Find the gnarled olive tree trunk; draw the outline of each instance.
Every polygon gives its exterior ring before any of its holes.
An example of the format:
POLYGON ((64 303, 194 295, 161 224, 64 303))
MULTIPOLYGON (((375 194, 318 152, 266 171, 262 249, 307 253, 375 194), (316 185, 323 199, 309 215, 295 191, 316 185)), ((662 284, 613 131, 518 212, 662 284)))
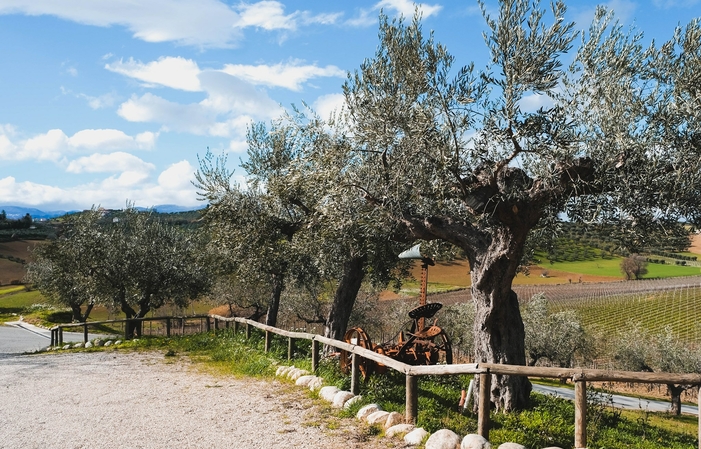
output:
POLYGON ((276 326, 278 317, 281 294, 284 287, 284 274, 278 273, 274 273, 272 276, 272 289, 267 311, 265 324, 269 326, 276 326))
MULTIPOLYGON (((524 340, 525 333, 516 293, 511 288, 522 254, 527 233, 505 228, 497 228, 492 235, 491 243, 485 248, 474 248, 470 261, 472 284, 471 294, 477 308, 474 323, 475 353, 475 362, 479 362, 519 365, 526 365, 524 340)), ((493 375, 491 383, 491 401, 497 409, 504 411, 524 408, 528 405, 531 385, 526 377, 517 376, 493 375)), ((480 390, 475 389, 475 400, 480 390)))

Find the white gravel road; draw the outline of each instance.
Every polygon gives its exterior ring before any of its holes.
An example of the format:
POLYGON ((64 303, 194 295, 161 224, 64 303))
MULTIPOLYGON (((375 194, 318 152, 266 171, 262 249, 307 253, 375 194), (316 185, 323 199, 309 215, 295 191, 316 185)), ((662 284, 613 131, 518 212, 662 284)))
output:
POLYGON ((162 353, 136 353, 113 350, 101 352, 50 353, 0 358, 0 448, 324 448, 383 448, 404 446, 365 436, 356 420, 331 418, 319 403, 309 399, 302 388, 275 381, 262 381, 207 374, 196 370, 185 357, 165 358, 162 353))

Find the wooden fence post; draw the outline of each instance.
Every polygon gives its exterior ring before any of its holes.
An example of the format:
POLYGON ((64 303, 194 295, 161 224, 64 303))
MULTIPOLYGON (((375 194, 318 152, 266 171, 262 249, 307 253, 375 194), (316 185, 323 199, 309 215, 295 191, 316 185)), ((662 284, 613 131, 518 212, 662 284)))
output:
POLYGON ((218 330, 219 326, 219 321, 217 317, 215 317, 213 318, 214 322, 214 327, 215 333, 218 330))
POLYGON ((477 433, 486 439, 489 440, 490 416, 491 382, 491 373, 481 373, 479 376, 479 391, 478 414, 478 418, 477 433))
POLYGON ((239 323, 238 321, 234 321, 234 334, 237 334, 239 330, 239 323))
POLYGON ((125 323, 124 330, 124 339, 127 340, 129 339, 129 331, 131 327, 131 320, 127 319, 125 323))
POLYGON ((699 391, 698 396, 698 406, 697 404, 699 415, 699 432, 698 436, 699 442, 699 449, 701 449, 701 385, 698 386, 699 391))
POLYGON ((166 320, 166 333, 167 337, 170 337, 171 335, 171 320, 172 319, 168 318, 166 320))
POLYGON ((61 346, 63 345, 63 329, 60 325, 58 328, 58 345, 61 346))
POLYGON ((351 385, 350 392, 355 395, 358 395, 360 391, 360 382, 359 357, 356 353, 352 353, 351 358, 351 385))
POLYGON ((294 341, 292 337, 288 337, 288 360, 289 362, 292 358, 294 350, 294 341))
POLYGON ((264 350, 267 354, 268 351, 269 353, 272 335, 272 334, 270 331, 266 330, 265 333, 265 343, 264 350))
POLYGON ((406 374, 405 393, 405 423, 410 424, 415 424, 418 410, 418 380, 417 376, 406 374))
POLYGON ((318 368, 319 363, 320 349, 319 345, 320 346, 318 341, 314 339, 313 341, 312 339, 312 372, 316 372, 318 368))
POLYGON ((586 411, 587 407, 586 392, 586 381, 577 376, 573 379, 575 383, 575 449, 586 448, 587 443, 586 426, 586 411))
POLYGON ((249 339, 251 335, 251 327, 249 323, 246 323, 246 327, 245 332, 246 338, 249 339))
POLYGON ((84 343, 88 343, 88 325, 86 321, 83 325, 84 337, 84 343))
POLYGON ((210 332, 211 329, 210 318, 208 315, 206 318, 206 332, 210 332))
POLYGON ((181 333, 184 337, 185 333, 185 328, 186 326, 185 321, 185 317, 182 317, 181 320, 181 333))

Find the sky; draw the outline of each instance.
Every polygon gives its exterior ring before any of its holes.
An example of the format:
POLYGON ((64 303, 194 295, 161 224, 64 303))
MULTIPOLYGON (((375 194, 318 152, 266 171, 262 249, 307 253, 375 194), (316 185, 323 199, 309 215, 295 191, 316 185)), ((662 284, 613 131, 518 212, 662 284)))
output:
MULTIPOLYGON (((269 122, 294 105, 308 104, 324 117, 342 104, 342 85, 348 73, 358 69, 364 59, 372 57, 377 46, 378 14, 411 17, 416 7, 422 12, 424 31, 429 31, 454 54, 456 68, 474 62, 479 69, 488 63, 482 34, 487 27, 476 0, 439 0, 416 4, 408 0, 296 1, 181 0, 0 0, 0 204, 52 210, 80 210, 92 207, 122 208, 129 202, 141 207, 169 204, 195 208, 202 206, 192 182, 201 157, 210 149, 215 155, 226 153, 237 182, 245 181, 238 162, 246 157, 246 129, 253 122, 269 122)), ((701 16, 701 0, 613 0, 602 4, 614 10, 620 22, 644 32, 646 41, 670 39, 675 27, 701 16)), ((567 1, 567 18, 585 30, 592 19, 597 1, 567 1)), ((497 11, 497 1, 485 1, 487 11, 497 11)))

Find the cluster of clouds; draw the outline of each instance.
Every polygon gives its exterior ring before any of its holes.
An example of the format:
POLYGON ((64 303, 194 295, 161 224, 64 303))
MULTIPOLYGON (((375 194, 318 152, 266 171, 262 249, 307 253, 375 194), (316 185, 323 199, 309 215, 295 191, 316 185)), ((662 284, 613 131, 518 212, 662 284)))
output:
MULTIPOLYGON (((92 175, 93 181, 68 188, 15 179, 14 175, 0 178, 0 204, 51 205, 83 209, 97 203, 110 208, 122 206, 126 199, 144 201, 143 205, 176 204, 191 206, 198 204, 192 181, 195 169, 188 160, 179 160, 159 169, 146 155, 161 151, 158 146, 159 137, 171 132, 227 139, 229 152, 242 152, 246 149, 245 136, 248 125, 253 121, 266 121, 279 116, 284 110, 267 92, 277 89, 299 92, 315 78, 344 78, 345 71, 333 65, 322 66, 291 58, 285 61, 252 65, 228 64, 217 67, 201 67, 195 60, 177 56, 162 57, 144 62, 131 57, 118 59, 106 54, 104 70, 124 76, 139 85, 141 93, 121 96, 113 91, 97 96, 77 93, 93 109, 113 108, 120 118, 132 124, 141 124, 152 129, 131 135, 119 129, 87 128, 68 135, 62 129, 51 129, 43 133, 27 136, 13 124, 0 125, 0 161, 32 161, 51 164, 71 175, 92 175), (202 99, 189 103, 175 100, 168 92, 195 93, 202 99)), ((79 24, 102 27, 123 27, 135 39, 151 43, 171 42, 179 46, 195 47, 204 52, 209 48, 230 48, 240 46, 247 28, 278 32, 281 41, 301 27, 312 25, 367 26, 376 23, 378 10, 410 17, 418 6, 425 18, 441 11, 440 5, 415 4, 409 0, 381 0, 368 9, 356 9, 352 18, 340 12, 317 13, 301 10, 287 12, 282 2, 270 0, 233 3, 216 0, 152 0, 145 2, 114 0, 107 3, 88 0, 69 0, 58 3, 52 0, 0 0, 0 15, 19 14, 30 16, 48 15, 79 24)), ((320 96, 312 106, 324 116, 341 106, 343 100, 342 94, 320 96)), ((65 72, 76 76, 76 68, 68 67, 65 72)))

